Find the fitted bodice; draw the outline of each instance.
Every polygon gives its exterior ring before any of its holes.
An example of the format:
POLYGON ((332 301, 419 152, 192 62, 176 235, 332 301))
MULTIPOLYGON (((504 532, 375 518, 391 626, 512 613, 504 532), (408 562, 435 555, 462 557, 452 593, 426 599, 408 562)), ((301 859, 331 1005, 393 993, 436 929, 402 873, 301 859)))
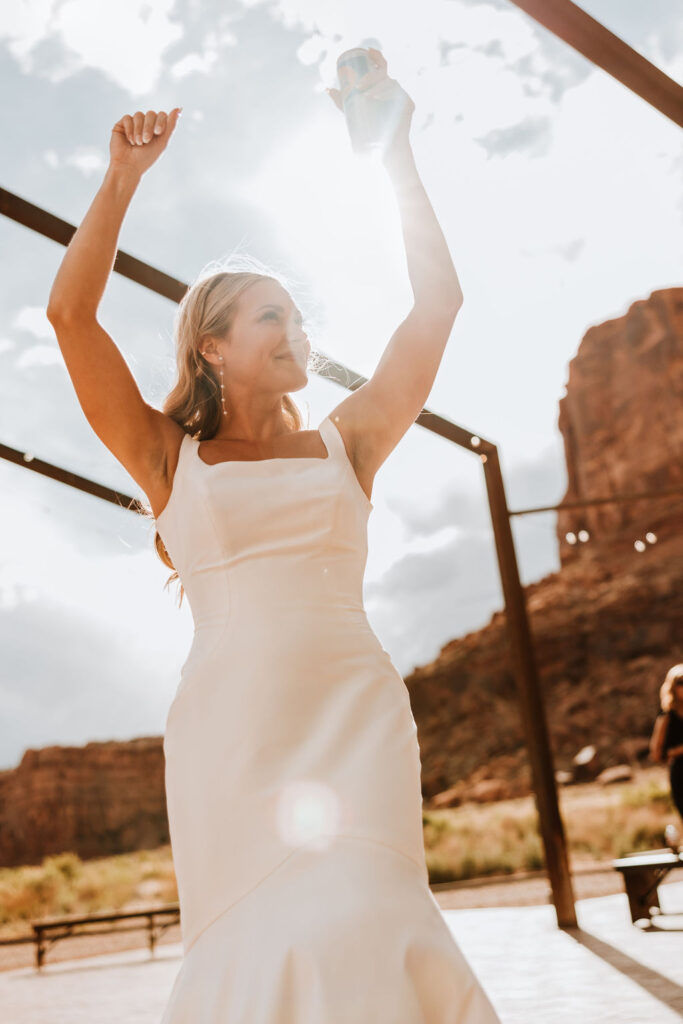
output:
POLYGON ((186 434, 182 441, 170 497, 156 524, 186 592, 196 628, 225 621, 246 599, 269 614, 284 599, 290 607, 300 602, 317 605, 333 600, 351 609, 363 610, 362 586, 367 556, 367 520, 373 505, 361 487, 346 453, 343 438, 329 416, 319 426, 328 457, 277 458, 252 461, 228 461, 209 465, 199 457, 199 441, 186 434))

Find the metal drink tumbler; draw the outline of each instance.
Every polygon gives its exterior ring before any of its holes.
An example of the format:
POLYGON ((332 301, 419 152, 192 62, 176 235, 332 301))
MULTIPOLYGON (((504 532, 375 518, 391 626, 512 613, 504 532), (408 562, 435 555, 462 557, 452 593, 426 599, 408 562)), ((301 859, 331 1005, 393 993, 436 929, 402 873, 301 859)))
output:
POLYGON ((401 112, 397 108, 397 97, 391 94, 389 98, 381 99, 368 93, 374 83, 360 87, 359 84, 365 75, 372 70, 373 66, 368 50, 360 47, 350 49, 341 54, 337 61, 337 70, 344 113, 353 151, 357 154, 367 153, 383 143, 391 126, 392 119, 401 112))

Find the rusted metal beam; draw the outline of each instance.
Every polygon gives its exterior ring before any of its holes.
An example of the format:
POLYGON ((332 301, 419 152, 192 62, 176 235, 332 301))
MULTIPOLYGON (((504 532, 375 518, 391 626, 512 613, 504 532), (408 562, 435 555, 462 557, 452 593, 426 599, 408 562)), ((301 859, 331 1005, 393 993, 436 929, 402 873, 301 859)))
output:
POLYGON ((508 516, 519 516, 550 511, 561 511, 576 508, 580 508, 613 503, 626 503, 643 500, 653 500, 666 497, 683 495, 683 488, 667 488, 654 491, 649 491, 603 497, 599 497, 566 502, 554 505, 515 510, 509 510, 508 516))
POLYGON ((571 0, 509 0, 515 5, 594 64, 601 68, 675 123, 683 128, 683 87, 658 68, 571 0))
POLYGON ((120 492, 36 457, 30 452, 24 452, 4 444, 0 443, 0 458, 76 489, 114 504, 127 510, 142 512, 139 499, 120 492))
MULTIPOLYGON (((30 229, 67 247, 76 230, 75 226, 7 190, 0 188, 0 213, 30 229)), ((172 301, 180 302, 189 285, 118 249, 113 268, 115 272, 172 301)))
POLYGON ((559 927, 576 927, 577 920, 563 824, 560 812, 547 722, 524 593, 520 579, 498 452, 494 449, 487 452, 482 458, 505 604, 506 625, 529 754, 533 785, 545 855, 545 860, 559 927))

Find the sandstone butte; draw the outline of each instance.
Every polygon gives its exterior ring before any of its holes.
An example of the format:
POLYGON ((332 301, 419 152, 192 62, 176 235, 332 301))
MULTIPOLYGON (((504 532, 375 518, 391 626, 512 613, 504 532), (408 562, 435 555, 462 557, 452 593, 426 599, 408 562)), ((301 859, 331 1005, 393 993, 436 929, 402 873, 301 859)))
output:
MULTIPOLYGON (((570 366, 566 394, 560 401, 558 425, 564 440, 568 485, 564 500, 671 489, 681 493, 655 499, 563 511, 556 516, 561 569, 524 588, 557 770, 567 770, 580 747, 595 745, 594 771, 644 759, 658 701, 658 689, 670 665, 683 660, 683 287, 654 291, 648 299, 634 302, 624 315, 588 329, 570 366), (570 544, 565 536, 588 530, 589 542, 570 544)), ((92 742, 82 747, 50 747, 26 751, 17 767, 0 773, 0 866, 37 863, 46 855, 71 850, 85 858, 154 847, 168 842, 162 737, 143 737, 126 742, 92 742)), ((491 800, 530 793, 530 774, 502 612, 496 612, 485 627, 447 643, 433 662, 419 667, 405 679, 418 728, 425 804, 450 789, 450 804, 469 799, 491 800)))

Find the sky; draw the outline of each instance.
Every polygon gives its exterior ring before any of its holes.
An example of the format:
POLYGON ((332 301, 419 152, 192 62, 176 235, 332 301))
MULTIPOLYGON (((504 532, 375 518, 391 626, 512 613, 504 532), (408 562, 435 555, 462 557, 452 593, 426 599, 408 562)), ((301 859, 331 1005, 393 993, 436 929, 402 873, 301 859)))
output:
MULTIPOLYGON (((183 105, 183 117, 164 155, 143 178, 120 232, 119 248, 187 282, 212 260, 246 251, 289 277, 315 320, 314 347, 368 378, 412 301, 395 199, 383 167, 353 156, 342 116, 324 91, 335 82, 336 57, 350 46, 376 45, 416 105, 410 134, 416 163, 443 230, 465 295, 426 407, 498 444, 510 508, 561 502, 567 482, 557 416, 571 361, 588 327, 625 314, 633 302, 682 282, 683 144, 674 124, 505 0, 424 0, 418 5, 397 5, 391 0, 230 0, 117 0, 27 0, 0 8, 0 114, 0 186, 76 225, 83 219, 106 170, 111 128, 124 113, 183 105)), ((164 585, 170 573, 154 554, 152 522, 11 464, 0 462, 0 769, 14 766, 26 748, 161 734, 192 637, 192 613, 164 585)), ((433 660, 444 644, 486 624, 502 602, 480 460, 414 425, 375 477, 364 594, 369 621, 402 674, 433 660)), ((82 413, 44 308, 64 251, 62 247, 0 216, 0 440, 133 496, 146 497, 90 428, 82 413)), ((121 349, 146 400, 159 409, 174 380, 173 303, 112 274, 98 316, 121 349)), ((581 6, 674 79, 683 82, 683 8, 666 0, 587 0, 581 6)), ((559 568, 554 512, 512 519, 522 582, 533 582, 559 568)), ((311 372, 307 387, 292 396, 313 430, 346 392, 311 372)))

